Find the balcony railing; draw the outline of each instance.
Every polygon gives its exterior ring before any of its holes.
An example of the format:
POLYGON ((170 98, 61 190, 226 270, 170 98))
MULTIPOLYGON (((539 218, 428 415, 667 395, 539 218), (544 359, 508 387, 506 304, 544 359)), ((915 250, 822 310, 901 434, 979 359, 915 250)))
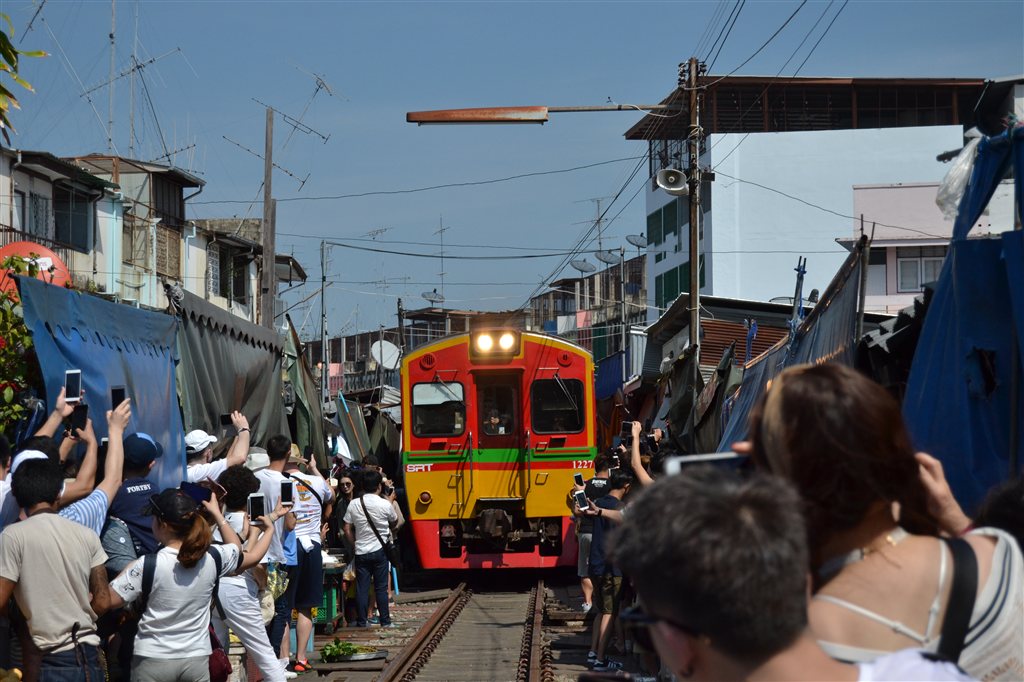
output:
POLYGON ((4 225, 0 225, 0 247, 6 246, 12 243, 22 241, 35 242, 45 247, 51 251, 59 258, 70 268, 71 266, 71 259, 74 252, 74 248, 67 244, 35 235, 30 233, 12 228, 4 225))

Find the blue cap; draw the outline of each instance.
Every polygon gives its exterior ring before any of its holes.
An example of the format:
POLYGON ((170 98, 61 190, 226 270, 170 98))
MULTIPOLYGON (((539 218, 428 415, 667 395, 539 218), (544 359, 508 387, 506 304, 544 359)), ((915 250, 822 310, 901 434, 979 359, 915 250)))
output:
POLYGON ((125 464, 134 469, 141 469, 147 467, 163 454, 163 448, 148 435, 143 433, 137 433, 128 435, 123 441, 124 457, 125 464))

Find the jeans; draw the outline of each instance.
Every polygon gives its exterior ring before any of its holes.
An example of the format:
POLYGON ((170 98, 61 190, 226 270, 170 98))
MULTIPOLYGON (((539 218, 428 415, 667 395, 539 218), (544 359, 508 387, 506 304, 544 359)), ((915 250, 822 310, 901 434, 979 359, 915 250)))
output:
POLYGON ((297 572, 295 566, 286 566, 279 564, 280 568, 287 570, 288 578, 288 583, 285 593, 275 600, 275 615, 269 627, 269 633, 270 643, 276 656, 280 659, 280 649, 286 627, 290 624, 294 604, 295 590, 297 586, 297 572))
POLYGON ((42 660, 39 679, 49 682, 104 682, 106 678, 105 669, 101 661, 98 649, 94 646, 81 645, 77 650, 73 649, 67 651, 45 655, 42 660))
POLYGON ((356 598, 357 618, 356 627, 364 627, 368 626, 367 617, 370 582, 372 578, 380 620, 380 625, 387 626, 391 624, 388 601, 388 585, 390 574, 390 565, 383 549, 371 553, 355 556, 356 584, 356 598))

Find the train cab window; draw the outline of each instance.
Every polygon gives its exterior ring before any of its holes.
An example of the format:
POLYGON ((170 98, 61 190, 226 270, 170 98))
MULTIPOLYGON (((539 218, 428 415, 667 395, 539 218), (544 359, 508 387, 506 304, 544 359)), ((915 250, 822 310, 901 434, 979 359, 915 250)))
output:
POLYGON ((515 433, 516 395, 514 387, 504 385, 490 385, 478 387, 478 409, 481 423, 480 427, 483 435, 493 437, 510 436, 515 433))
POLYGON ((583 382, 575 379, 547 379, 534 381, 531 388, 531 418, 534 432, 540 434, 569 433, 578 433, 583 430, 585 423, 585 400, 583 382))
POLYGON ((416 383, 412 389, 412 414, 414 435, 421 437, 440 436, 458 436, 464 431, 466 418, 466 407, 464 399, 464 388, 462 384, 451 382, 416 383))

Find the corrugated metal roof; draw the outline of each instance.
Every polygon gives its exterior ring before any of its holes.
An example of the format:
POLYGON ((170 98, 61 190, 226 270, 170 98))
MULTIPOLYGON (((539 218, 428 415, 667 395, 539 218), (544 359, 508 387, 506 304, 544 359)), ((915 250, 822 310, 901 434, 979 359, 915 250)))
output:
MULTIPOLYGON (((747 330, 743 324, 729 321, 702 319, 701 324, 704 335, 700 350, 700 365, 717 366, 725 352, 734 340, 736 343, 736 361, 740 364, 746 363, 746 342, 747 330)), ((753 343, 752 356, 756 357, 788 334, 788 329, 760 325, 753 343)))

